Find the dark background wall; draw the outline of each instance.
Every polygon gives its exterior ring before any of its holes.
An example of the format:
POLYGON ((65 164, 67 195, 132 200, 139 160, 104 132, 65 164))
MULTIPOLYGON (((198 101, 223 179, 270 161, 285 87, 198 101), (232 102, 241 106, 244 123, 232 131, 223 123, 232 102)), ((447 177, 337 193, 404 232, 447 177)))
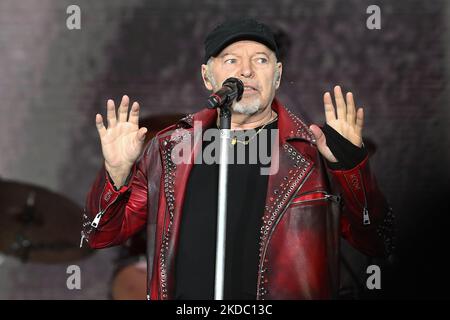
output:
MULTIPOLYGON (((104 111, 107 98, 119 99, 124 93, 141 103, 143 116, 180 112, 195 112, 203 106, 207 92, 202 85, 200 73, 203 51, 202 43, 207 32, 225 17, 249 15, 264 21, 287 36, 290 44, 284 60, 284 71, 279 97, 286 105, 303 116, 309 122, 323 123, 322 93, 337 83, 354 93, 358 105, 364 106, 366 118, 364 135, 376 144, 377 150, 370 162, 397 216, 398 232, 398 262, 383 277, 383 289, 376 297, 448 297, 447 286, 446 230, 448 225, 449 153, 448 61, 450 40, 448 25, 450 14, 449 2, 443 0, 425 1, 406 0, 398 1, 325 0, 243 1, 142 1, 102 1, 2 0, 0 4, 0 172, 0 178, 43 186, 68 198, 82 207, 87 190, 101 164, 101 153, 94 121, 95 113, 104 111), (68 30, 66 9, 72 3, 81 7, 81 30, 68 30), (366 7, 376 3, 381 9, 381 30, 368 30, 366 7)), ((65 285, 67 264, 52 265, 25 263, 6 255, 0 255, 0 298, 82 298, 103 299, 108 297, 116 248, 96 252, 75 263, 82 267, 83 290, 69 291, 65 285)))

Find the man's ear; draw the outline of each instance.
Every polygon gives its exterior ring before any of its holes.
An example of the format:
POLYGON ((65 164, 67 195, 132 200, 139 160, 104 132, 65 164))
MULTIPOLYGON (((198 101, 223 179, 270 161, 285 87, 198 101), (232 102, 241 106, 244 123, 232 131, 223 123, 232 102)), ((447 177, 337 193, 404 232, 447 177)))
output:
POLYGON ((280 85, 281 81, 282 71, 282 64, 281 62, 277 62, 277 64, 276 68, 278 69, 276 81, 276 89, 278 89, 280 85))
POLYGON ((212 83, 211 82, 209 78, 208 79, 207 65, 203 64, 202 63, 201 70, 202 78, 205 86, 207 90, 212 91, 213 89, 212 83))

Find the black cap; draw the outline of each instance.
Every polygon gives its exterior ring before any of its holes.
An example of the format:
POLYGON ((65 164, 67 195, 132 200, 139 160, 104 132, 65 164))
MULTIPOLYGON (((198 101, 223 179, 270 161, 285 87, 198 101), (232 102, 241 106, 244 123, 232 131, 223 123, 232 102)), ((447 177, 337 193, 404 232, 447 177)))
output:
POLYGON ((249 18, 240 18, 242 19, 229 20, 216 27, 206 38, 204 43, 205 47, 205 52, 204 63, 206 64, 209 58, 217 56, 225 47, 237 41, 244 40, 252 40, 263 44, 273 51, 278 58, 278 48, 273 34, 268 26, 253 19, 249 18))

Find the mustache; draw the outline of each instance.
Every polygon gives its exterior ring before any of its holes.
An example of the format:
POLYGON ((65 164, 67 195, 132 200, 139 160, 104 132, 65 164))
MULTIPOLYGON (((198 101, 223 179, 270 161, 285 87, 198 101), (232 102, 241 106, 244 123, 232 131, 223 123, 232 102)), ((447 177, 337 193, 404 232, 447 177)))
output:
MULTIPOLYGON (((260 91, 261 86, 257 83, 249 82, 245 82, 241 80, 243 82, 244 88, 245 89, 247 87, 253 89, 257 91, 260 91)), ((211 80, 213 80, 213 86, 218 88, 216 89, 219 90, 223 85, 223 81, 220 87, 217 86, 217 83, 216 83, 214 78, 210 77, 211 80)))
POLYGON ((244 88, 246 88, 247 87, 258 91, 260 88, 261 87, 257 84, 253 83, 245 83, 244 81, 244 88))

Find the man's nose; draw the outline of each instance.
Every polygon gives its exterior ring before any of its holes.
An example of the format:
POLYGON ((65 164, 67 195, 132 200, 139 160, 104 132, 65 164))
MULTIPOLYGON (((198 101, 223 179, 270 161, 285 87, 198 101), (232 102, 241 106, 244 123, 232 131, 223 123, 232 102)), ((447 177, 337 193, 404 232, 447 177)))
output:
POLYGON ((240 69, 241 75, 242 77, 249 78, 253 77, 254 73, 252 66, 251 61, 243 60, 241 67, 241 71, 240 69))

